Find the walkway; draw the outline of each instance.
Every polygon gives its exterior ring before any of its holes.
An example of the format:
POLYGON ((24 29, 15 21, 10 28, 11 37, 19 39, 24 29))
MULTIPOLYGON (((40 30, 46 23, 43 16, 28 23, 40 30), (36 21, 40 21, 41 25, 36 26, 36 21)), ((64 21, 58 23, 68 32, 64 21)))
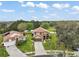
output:
POLYGON ((35 55, 47 55, 47 54, 42 44, 42 42, 38 41, 40 42, 34 42, 35 51, 35 55))
POLYGON ((8 53, 10 56, 11 57, 27 57, 27 55, 26 55, 19 50, 15 45, 7 47, 6 48, 6 49, 8 53))

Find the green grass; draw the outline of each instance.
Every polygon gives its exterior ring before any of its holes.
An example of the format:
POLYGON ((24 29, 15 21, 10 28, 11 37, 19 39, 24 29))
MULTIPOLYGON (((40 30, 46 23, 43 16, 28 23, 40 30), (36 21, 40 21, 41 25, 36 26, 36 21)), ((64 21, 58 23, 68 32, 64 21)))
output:
POLYGON ((5 57, 9 56, 4 47, 0 47, 0 57, 5 57))
POLYGON ((0 36, 0 46, 3 41, 3 37, 1 33, 0 36))
MULTIPOLYGON (((50 38, 45 40, 45 44, 43 41, 43 44, 46 50, 55 49, 56 49, 57 43, 57 39, 58 39, 56 34, 50 34, 50 38)), ((49 27, 47 30, 50 32, 56 32, 56 29, 53 27, 49 27)))
POLYGON ((44 40, 47 42, 43 43, 43 44, 46 50, 56 49, 57 43, 57 39, 58 39, 56 35, 57 34, 51 34, 51 38, 47 39, 49 40, 44 40))
POLYGON ((25 42, 24 41, 21 45, 17 46, 21 51, 25 53, 25 52, 29 52, 34 51, 33 43, 32 42, 32 38, 31 34, 27 34, 27 36, 25 42))
POLYGON ((51 32, 55 32, 57 30, 53 27, 49 27, 47 30, 51 32))
POLYGON ((3 39, 2 34, 0 34, 0 57, 7 57, 8 55, 8 54, 5 49, 2 45, 3 39))
POLYGON ((43 42, 44 47, 46 50, 50 50, 50 44, 48 39, 44 41, 46 42, 45 43, 43 42))

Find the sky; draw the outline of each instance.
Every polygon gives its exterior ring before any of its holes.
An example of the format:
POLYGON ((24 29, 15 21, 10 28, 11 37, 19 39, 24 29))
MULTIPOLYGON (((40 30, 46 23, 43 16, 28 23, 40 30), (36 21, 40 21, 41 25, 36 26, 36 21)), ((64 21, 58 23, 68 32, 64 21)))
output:
POLYGON ((47 21, 52 21, 67 20, 79 20, 79 1, 0 1, 0 21, 14 21, 22 19, 28 21, 32 20, 47 21))

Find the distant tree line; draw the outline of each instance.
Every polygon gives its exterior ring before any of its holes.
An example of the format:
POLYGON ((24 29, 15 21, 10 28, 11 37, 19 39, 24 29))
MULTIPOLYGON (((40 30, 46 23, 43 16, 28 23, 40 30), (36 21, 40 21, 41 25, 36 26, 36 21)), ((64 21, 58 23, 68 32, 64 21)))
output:
POLYGON ((13 30, 18 31, 31 30, 32 30, 41 26, 42 27, 46 29, 48 29, 48 28, 53 26, 54 22, 48 21, 33 21, 35 20, 30 21, 18 20, 17 21, 13 21, 10 25, 8 21, 8 24, 7 22, 3 23, 0 23, 0 33, 5 33, 5 32, 13 30))

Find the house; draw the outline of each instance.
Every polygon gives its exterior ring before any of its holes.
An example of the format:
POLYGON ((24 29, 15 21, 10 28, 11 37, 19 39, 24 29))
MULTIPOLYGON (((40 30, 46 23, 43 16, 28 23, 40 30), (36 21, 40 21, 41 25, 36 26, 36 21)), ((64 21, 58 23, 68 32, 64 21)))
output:
POLYGON ((16 43, 16 41, 25 40, 25 38, 22 32, 12 31, 8 32, 4 33, 3 37, 4 35, 3 40, 4 46, 6 46, 15 45, 16 43))
POLYGON ((43 41, 44 39, 48 39, 49 33, 47 30, 41 27, 34 29, 32 32, 34 39, 34 40, 39 41, 43 41))

